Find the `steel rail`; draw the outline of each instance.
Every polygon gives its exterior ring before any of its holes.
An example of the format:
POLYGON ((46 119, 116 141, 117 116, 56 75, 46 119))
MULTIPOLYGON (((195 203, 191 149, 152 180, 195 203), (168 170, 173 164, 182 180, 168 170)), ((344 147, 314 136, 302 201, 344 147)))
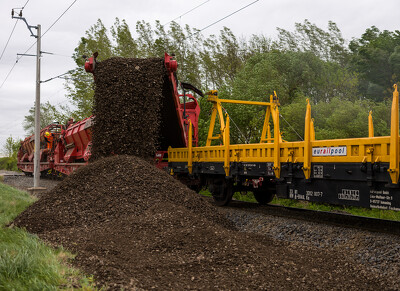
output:
POLYGON ((271 204, 267 205, 260 205, 257 203, 234 200, 224 208, 238 209, 250 212, 273 216, 289 218, 316 223, 363 230, 374 232, 384 233, 396 235, 400 235, 400 221, 391 220, 352 215, 352 214, 313 210, 300 208, 297 208, 271 204))

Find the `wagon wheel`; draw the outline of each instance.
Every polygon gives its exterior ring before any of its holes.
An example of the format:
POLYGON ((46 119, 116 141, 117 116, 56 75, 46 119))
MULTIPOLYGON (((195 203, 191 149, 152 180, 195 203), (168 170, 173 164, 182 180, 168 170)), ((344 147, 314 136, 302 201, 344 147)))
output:
POLYGON ((253 192, 255 198, 257 202, 261 205, 265 205, 271 202, 273 199, 275 195, 272 191, 269 190, 264 188, 265 189, 254 189, 253 192))
POLYGON ((232 197, 234 193, 232 184, 228 182, 226 182, 224 178, 220 178, 222 179, 215 179, 213 180, 211 185, 210 186, 210 191, 212 194, 214 201, 217 206, 226 206, 232 199, 232 197))

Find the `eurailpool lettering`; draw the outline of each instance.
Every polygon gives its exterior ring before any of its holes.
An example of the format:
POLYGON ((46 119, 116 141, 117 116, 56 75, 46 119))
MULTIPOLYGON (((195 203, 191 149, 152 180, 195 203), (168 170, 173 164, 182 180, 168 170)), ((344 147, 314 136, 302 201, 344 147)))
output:
POLYGON ((345 146, 340 146, 336 147, 313 147, 312 152, 312 156, 346 156, 347 154, 347 147, 345 146))

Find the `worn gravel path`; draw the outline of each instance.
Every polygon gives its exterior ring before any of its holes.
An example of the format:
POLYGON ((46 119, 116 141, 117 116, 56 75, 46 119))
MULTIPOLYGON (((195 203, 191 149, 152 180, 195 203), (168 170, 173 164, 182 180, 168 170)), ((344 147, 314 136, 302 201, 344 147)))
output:
MULTIPOLYGON (((24 191, 27 191, 27 189, 33 187, 33 177, 27 176, 23 174, 16 172, 9 172, 2 175, 0 172, 0 176, 3 176, 3 183, 24 191)), ((60 181, 61 180, 41 179, 40 180, 39 186, 47 188, 47 190, 49 190, 53 189, 60 181)))

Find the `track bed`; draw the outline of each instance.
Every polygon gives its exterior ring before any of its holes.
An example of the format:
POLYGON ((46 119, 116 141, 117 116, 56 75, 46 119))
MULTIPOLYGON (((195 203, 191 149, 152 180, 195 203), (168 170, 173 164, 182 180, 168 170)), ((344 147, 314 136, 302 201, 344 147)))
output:
MULTIPOLYGON (((141 213, 141 218, 121 215, 111 210, 107 215, 108 219, 90 226, 91 213, 80 212, 81 217, 90 220, 83 225, 76 224, 60 227, 56 221, 47 221, 44 229, 38 232, 39 236, 55 245, 62 244, 78 254, 74 264, 95 276, 99 283, 106 284, 112 289, 138 287, 146 289, 154 288, 169 289, 264 289, 285 290, 316 289, 322 286, 327 289, 361 289, 368 290, 400 288, 396 280, 400 262, 398 236, 377 233, 266 214, 263 207, 234 201, 231 208, 215 208, 206 201, 189 198, 194 193, 186 189, 189 201, 194 202, 201 208, 194 211, 170 202, 159 203, 155 194, 144 183, 141 188, 145 195, 154 195, 151 206, 141 213), (211 210, 216 212, 211 222, 198 212, 211 210), (226 227, 220 224, 227 217, 226 227), (228 227, 232 222, 234 227, 228 227)), ((70 180, 68 184, 60 184, 56 193, 72 191, 75 184, 70 180)), ((90 201, 90 183, 82 186, 87 189, 80 204, 90 201)), ((118 191, 130 184, 127 179, 124 184, 113 190, 113 199, 119 201, 118 191)), ((70 207, 77 198, 70 197, 65 201, 68 211, 75 211, 70 207)), ((63 207, 54 209, 56 218, 65 215, 63 207)), ((107 172, 108 166, 104 164, 95 174, 102 175, 102 171, 107 172)), ((94 208, 102 206, 106 201, 98 200, 94 208)), ((137 201, 129 207, 139 207, 143 202, 137 201)), ((32 212, 36 217, 40 220, 40 212, 32 212)), ((104 187, 116 185, 105 181, 104 187)), ((166 175, 161 175, 158 179, 168 179, 166 175)), ((77 185, 84 179, 78 177, 77 185)))

